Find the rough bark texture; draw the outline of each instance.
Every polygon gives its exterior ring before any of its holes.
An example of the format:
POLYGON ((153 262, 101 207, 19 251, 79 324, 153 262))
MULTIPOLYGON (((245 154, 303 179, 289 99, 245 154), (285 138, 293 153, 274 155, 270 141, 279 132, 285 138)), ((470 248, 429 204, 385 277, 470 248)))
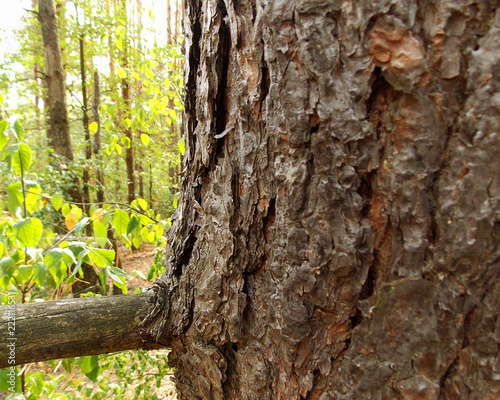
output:
POLYGON ((0 333, 4 341, 0 349, 0 368, 14 365, 60 358, 100 354, 133 349, 155 349, 163 346, 148 340, 141 333, 142 329, 139 325, 154 306, 157 297, 155 290, 141 294, 121 296, 97 297, 24 304, 20 305, 0 307, 0 333))
POLYGON ((56 10, 54 0, 39 0, 38 4, 39 8, 38 18, 41 26, 44 47, 46 70, 45 74, 48 86, 48 102, 50 117, 50 121, 47 135, 50 147, 54 148, 54 152, 64 157, 69 161, 73 161, 73 155, 69 130, 68 116, 66 103, 65 80, 65 75, 63 66, 56 10))
POLYGON ((187 146, 182 196, 170 233, 170 261, 162 280, 168 294, 167 306, 151 320, 150 332, 172 340, 172 358, 180 399, 497 399, 500 395, 500 246, 500 94, 500 11, 493 1, 308 1, 304 0, 242 1, 191 0, 187 1, 185 134, 187 146))

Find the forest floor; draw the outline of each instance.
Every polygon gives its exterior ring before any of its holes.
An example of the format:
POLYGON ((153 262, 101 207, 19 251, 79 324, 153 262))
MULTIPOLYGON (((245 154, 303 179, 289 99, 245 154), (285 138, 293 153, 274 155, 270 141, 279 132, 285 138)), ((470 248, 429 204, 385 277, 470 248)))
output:
MULTIPOLYGON (((133 274, 134 271, 140 271, 145 276, 147 276, 151 265, 154 263, 154 259, 156 252, 156 247, 152 246, 143 246, 142 248, 133 252, 125 248, 119 248, 119 257, 122 263, 121 267, 129 274, 133 274)), ((155 392, 160 400, 176 400, 177 397, 173 380, 173 370, 169 370, 169 372, 162 380, 159 388, 155 388, 155 392)), ((67 374, 62 367, 53 368, 49 363, 43 362, 26 365, 26 372, 37 372, 41 371, 46 375, 56 376, 62 373, 67 374)), ((127 285, 128 293, 133 294, 136 288, 146 288, 152 286, 154 282, 149 282, 138 275, 127 278, 127 285)), ((81 380, 97 388, 98 384, 92 382, 76 368, 69 375, 67 380, 81 380)), ((105 370, 103 375, 108 377, 108 383, 119 383, 119 379, 114 372, 114 370, 105 370)), ((163 358, 168 354, 169 350, 157 350, 149 352, 149 356, 163 358)), ((135 399, 134 394, 135 386, 131 385, 126 388, 125 399, 135 399)), ((69 394, 76 391, 69 387, 63 383, 67 388, 59 391, 60 394, 69 394)), ((156 367, 151 366, 145 373, 153 375, 157 373, 156 367)), ((4 398, 7 394, 4 392, 0 391, 0 400, 4 398)), ((113 396, 108 399, 113 400, 113 396)))

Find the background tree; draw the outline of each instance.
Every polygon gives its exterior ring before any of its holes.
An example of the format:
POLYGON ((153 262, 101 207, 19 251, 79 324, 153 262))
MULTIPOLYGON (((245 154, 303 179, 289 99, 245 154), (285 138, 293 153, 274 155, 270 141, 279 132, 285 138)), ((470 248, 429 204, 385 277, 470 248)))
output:
POLYGON ((49 146, 53 148, 55 153, 62 156, 68 161, 73 161, 73 153, 69 129, 68 114, 66 104, 66 95, 65 74, 63 66, 58 24, 55 4, 54 0, 40 0, 38 16, 40 22, 44 46, 45 61, 46 71, 45 76, 48 83, 48 102, 50 117, 50 123, 47 132, 47 136, 49 140, 49 146))

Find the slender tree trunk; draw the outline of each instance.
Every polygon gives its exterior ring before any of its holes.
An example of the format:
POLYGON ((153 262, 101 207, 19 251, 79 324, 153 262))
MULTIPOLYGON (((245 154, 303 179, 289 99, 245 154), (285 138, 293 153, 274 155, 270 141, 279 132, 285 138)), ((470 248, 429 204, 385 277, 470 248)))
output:
POLYGON ((174 38, 176 42, 179 38, 180 26, 180 5, 178 0, 176 0, 174 1, 175 9, 175 13, 174 32, 174 38))
POLYGON ((55 153, 64 157, 69 161, 73 161, 73 154, 69 129, 68 116, 66 104, 65 79, 65 75, 63 67, 57 18, 54 0, 39 0, 39 11, 38 18, 41 25, 45 56, 46 70, 46 78, 48 86, 48 93, 50 122, 47 134, 49 141, 49 146, 54 148, 55 153))
POLYGON ((172 26, 171 28, 172 22, 171 2, 171 0, 166 0, 167 2, 166 18, 167 28, 167 43, 170 44, 172 43, 172 26))
MULTIPOLYGON (((38 17, 41 27, 44 48, 46 69, 45 78, 48 87, 47 96, 48 100, 49 122, 47 131, 48 145, 54 149, 54 153, 63 158, 58 160, 57 167, 60 169, 66 169, 68 164, 72 162, 74 158, 69 127, 68 114, 66 102, 65 74, 64 72, 60 42, 58 22, 54 0, 39 0, 38 4, 39 8, 38 17)), ((77 178, 76 182, 70 182, 70 188, 67 192, 68 196, 74 201, 81 202, 81 197, 79 185, 79 181, 77 178)))
POLYGON ((94 121, 98 124, 97 130, 94 135, 94 152, 96 159, 97 163, 96 176, 96 192, 97 202, 100 203, 104 202, 104 191, 105 185, 104 178, 104 174, 102 166, 102 160, 100 152, 101 150, 101 131, 99 110, 100 104, 100 94, 99 75, 96 70, 94 73, 94 90, 93 113, 93 117, 94 121))
POLYGON ((92 156, 92 149, 89 126, 87 86, 86 77, 85 62, 84 35, 82 32, 79 37, 80 57, 80 70, 82 90, 82 104, 83 126, 85 138, 85 157, 87 161, 87 165, 84 169, 83 174, 83 201, 86 205, 83 206, 85 213, 88 213, 90 198, 90 192, 89 188, 90 180, 90 175, 89 166, 92 156))
MULTIPOLYGON (((129 140, 130 145, 126 150, 126 160, 128 197, 127 199, 130 204, 135 198, 135 182, 134 169, 133 136, 131 128, 127 127, 125 130, 125 135, 129 140)), ((121 80, 122 96, 125 110, 122 116, 123 119, 130 118, 131 100, 131 95, 129 77, 127 76, 121 80)), ((124 70, 128 70, 128 58, 126 41, 123 42, 124 49, 121 56, 121 65, 124 70)), ((121 5, 124 18, 127 18, 127 0, 122 0, 121 5)))
POLYGON ((170 230, 170 259, 163 280, 169 289, 164 316, 151 325, 160 335, 173 336, 170 363, 174 366, 180 399, 499 399, 498 367, 500 335, 500 138, 498 134, 500 42, 500 11, 486 1, 463 7, 458 1, 430 2, 371 2, 238 1, 190 0, 187 7, 190 20, 186 34, 188 68, 186 72, 185 172, 181 199, 170 230))

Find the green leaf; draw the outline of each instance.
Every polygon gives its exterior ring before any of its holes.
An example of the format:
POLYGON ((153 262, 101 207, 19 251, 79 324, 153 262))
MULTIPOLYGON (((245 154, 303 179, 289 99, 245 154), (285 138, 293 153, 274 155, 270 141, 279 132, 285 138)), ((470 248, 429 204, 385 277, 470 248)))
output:
POLYGON ((90 218, 86 217, 82 219, 74 226, 75 235, 79 236, 81 234, 88 223, 89 219, 90 218))
POLYGON ((84 374, 93 382, 96 382, 99 375, 100 369, 99 365, 98 367, 97 367, 88 373, 84 374))
POLYGON ((43 263, 38 263, 35 267, 34 276, 34 280, 36 284, 40 287, 44 286, 46 282, 47 278, 47 274, 48 270, 46 265, 43 263))
POLYGON ((141 134, 141 139, 142 143, 146 146, 149 144, 149 140, 150 140, 148 135, 146 134, 141 134))
POLYGON ((26 204, 27 211, 31 214, 42 209, 42 204, 41 187, 37 184, 34 185, 30 185, 29 188, 27 195, 25 200, 26 204))
POLYGON ((8 208, 12 215, 16 215, 17 209, 24 201, 21 182, 16 182, 7 186, 8 202, 8 208))
POLYGON ((5 131, 8 127, 8 123, 6 120, 2 120, 1 122, 0 120, 0 151, 3 149, 8 140, 8 135, 6 131, 5 131))
POLYGON ((93 122, 89 125, 88 129, 89 127, 89 129, 92 133, 96 133, 99 127, 98 123, 97 122, 93 122))
POLYGON ((119 36, 117 36, 116 39, 116 44, 119 50, 122 51, 123 51, 123 45, 122 38, 119 36))
POLYGON ((93 225, 94 237, 99 246, 103 248, 106 246, 107 240, 107 229, 105 225, 101 222, 96 220, 94 222, 93 220, 93 225))
POLYGON ((16 275, 16 281, 19 283, 23 282, 23 283, 28 281, 31 277, 33 273, 35 267, 32 265, 20 265, 18 271, 16 275))
POLYGON ((47 265, 49 273, 53 277, 56 284, 58 286, 61 284, 66 275, 67 271, 67 267, 63 260, 64 253, 63 249, 55 248, 46 253, 44 259, 46 265, 47 265))
POLYGON ((118 236, 122 235, 122 234, 126 233, 129 221, 129 216, 127 212, 123 210, 116 210, 114 214, 112 223, 118 236))
POLYGON ((14 224, 13 229, 16 234, 16 238, 26 247, 35 247, 38 243, 42 236, 43 226, 40 220, 36 218, 28 218, 23 220, 19 221, 14 224))
POLYGON ((60 209, 64 202, 64 198, 62 194, 54 194, 51 199, 51 203, 54 209, 57 211, 60 209))
POLYGON ((16 269, 15 267, 16 263, 15 259, 11 257, 5 257, 1 259, 0 260, 0 270, 2 273, 1 272, 0 276, 2 280, 3 287, 7 289, 7 286, 12 276, 16 269))
POLYGON ((76 359, 74 358, 66 358, 62 360, 61 359, 63 368, 69 373, 71 373, 76 363, 76 359))
POLYGON ((123 136, 121 139, 122 144, 128 149, 129 148, 130 148, 131 143, 130 138, 126 137, 128 136, 123 136))
MULTIPOLYGON (((12 389, 16 392, 22 392, 21 385, 18 367, 8 367, 10 368, 0 369, 0 391, 9 393, 12 389), (10 380, 10 376, 12 370, 13 376, 14 385, 11 387, 10 380)), ((7 397, 15 399, 24 398, 22 394, 18 395, 11 394, 13 395, 7 397)))
POLYGON ((64 203, 61 209, 62 216, 66 218, 67 215, 71 212, 71 208, 69 204, 68 203, 64 203))
POLYGON ((120 78, 125 79, 127 77, 127 73, 126 72, 122 67, 118 67, 117 70, 117 74, 120 78))
POLYGON ((88 255, 90 259, 94 262, 97 267, 102 268, 108 266, 112 266, 115 258, 115 252, 112 250, 99 249, 95 248, 90 248, 90 251, 88 255))
POLYGON ((139 198, 138 201, 139 206, 144 210, 146 211, 148 207, 147 204, 146 200, 145 200, 141 198, 139 198))
POLYGON ((122 241, 128 249, 129 248, 132 246, 132 243, 128 237, 124 234, 123 234, 121 235, 120 236, 120 237, 122 241))
POLYGON ((113 284, 121 289, 124 294, 128 293, 127 292, 126 282, 125 277, 129 276, 126 272, 119 268, 115 267, 112 267, 108 269, 108 273, 109 277, 113 280, 113 284))
POLYGON ((183 155, 185 152, 185 144, 184 139, 180 138, 182 139, 179 139, 178 144, 179 152, 183 155))
POLYGON ((115 31, 116 35, 120 36, 123 39, 125 39, 126 35, 126 27, 122 25, 117 26, 117 27, 115 31))
POLYGON ((130 128, 132 124, 131 120, 129 119, 131 118, 126 118, 124 121, 127 128, 130 128))
POLYGON ((23 140, 25 133, 25 131, 20 121, 18 120, 16 120, 14 124, 14 131, 16 136, 19 141, 23 140))
POLYGON ((92 356, 87 356, 79 357, 78 362, 78 366, 83 373, 85 374, 89 373, 97 367, 98 367, 99 361, 97 354, 92 356))
POLYGON ((14 154, 12 160, 12 165, 15 172, 20 176, 25 175, 31 165, 32 159, 32 155, 30 147, 25 144, 21 143, 18 149, 14 154))
POLYGON ((115 147, 115 149, 118 155, 120 155, 122 151, 122 149, 120 145, 118 144, 116 144, 115 147))
POLYGON ((147 226, 143 226, 145 227, 141 228, 140 233, 141 238, 145 243, 148 239, 148 236, 150 232, 150 231, 147 226))
POLYGON ((45 263, 48 268, 54 268, 55 270, 59 269, 60 265, 60 264, 63 260, 63 250, 58 248, 57 248, 49 250, 45 255, 44 258, 45 263))
POLYGON ((139 219, 135 216, 133 215, 130 219, 127 228, 127 234, 131 233, 137 229, 139 227, 140 223, 139 219))

